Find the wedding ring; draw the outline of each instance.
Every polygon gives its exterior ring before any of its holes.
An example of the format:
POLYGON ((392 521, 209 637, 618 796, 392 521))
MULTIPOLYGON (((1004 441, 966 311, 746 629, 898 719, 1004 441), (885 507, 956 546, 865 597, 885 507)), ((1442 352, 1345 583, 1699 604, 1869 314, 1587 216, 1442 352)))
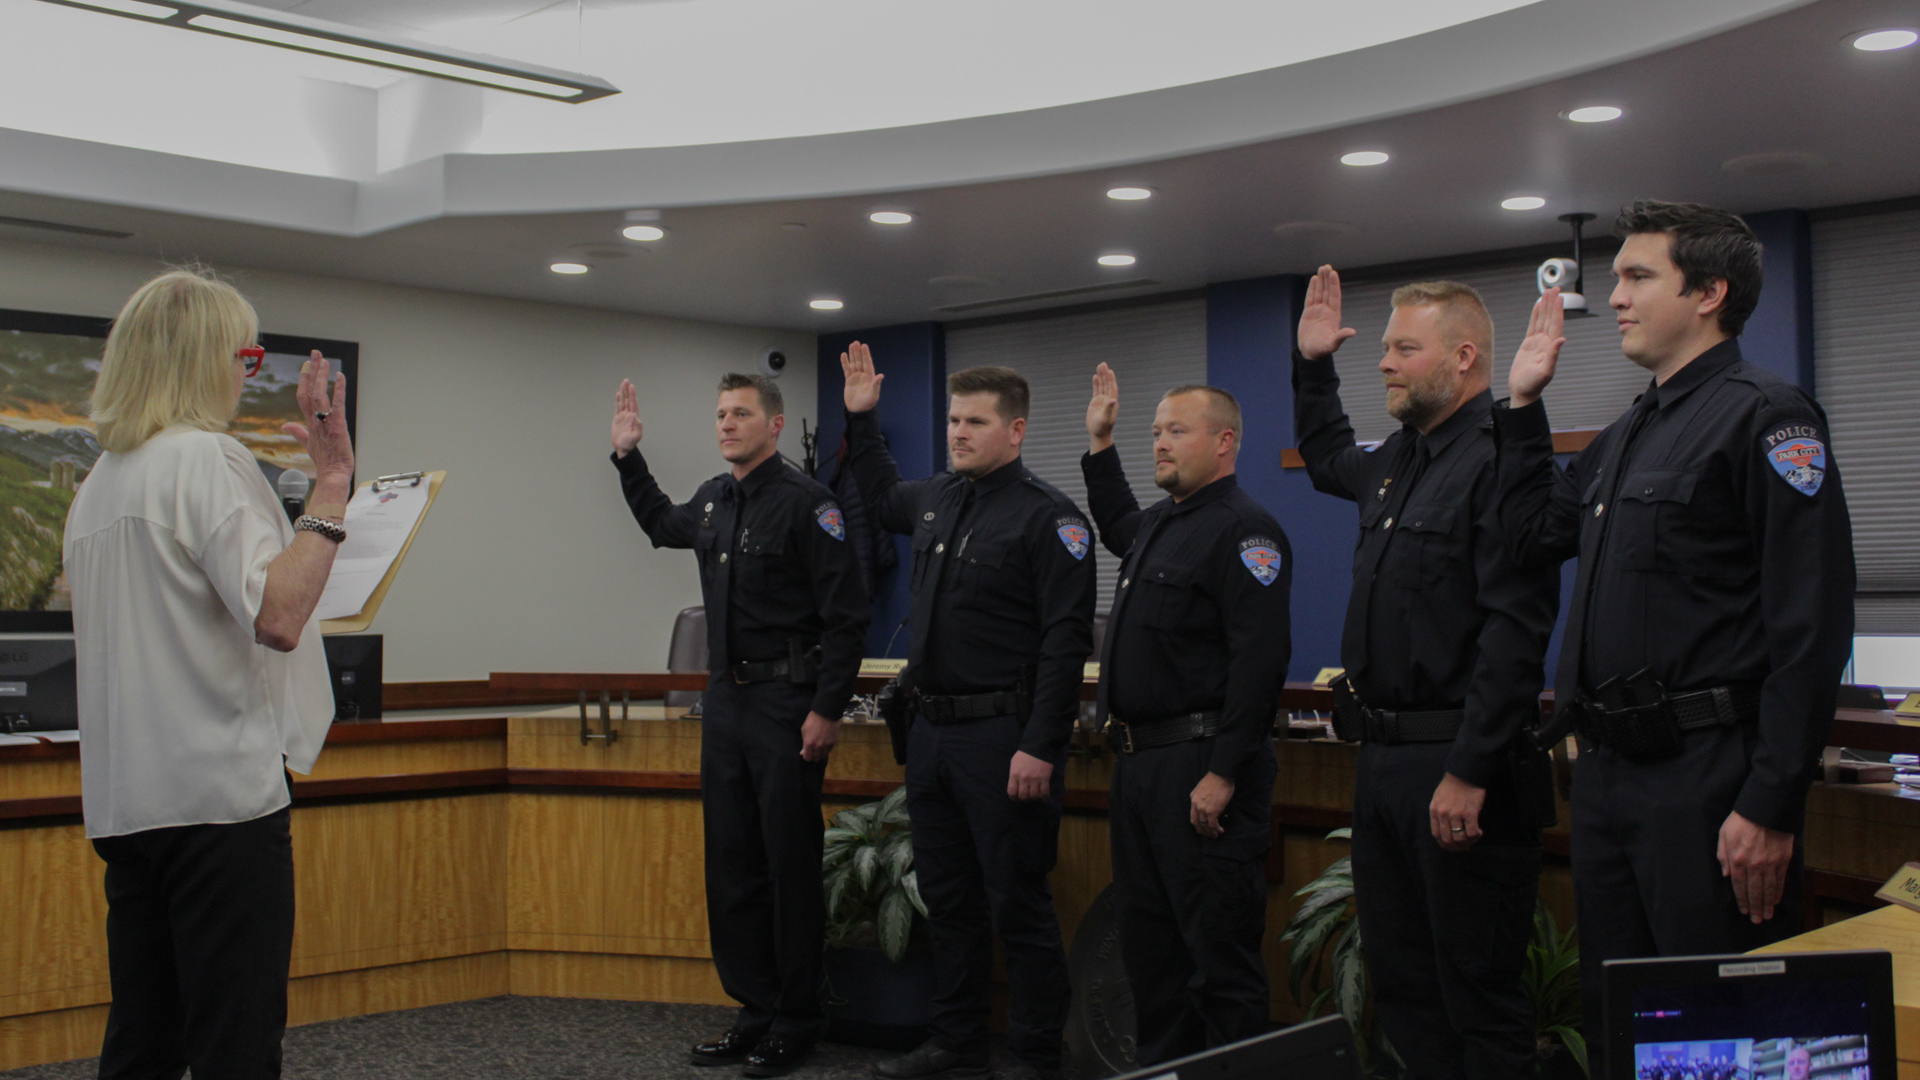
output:
POLYGON ((314 414, 315 421, 324 422, 330 415, 330 411, 328 412, 318 412, 314 414))

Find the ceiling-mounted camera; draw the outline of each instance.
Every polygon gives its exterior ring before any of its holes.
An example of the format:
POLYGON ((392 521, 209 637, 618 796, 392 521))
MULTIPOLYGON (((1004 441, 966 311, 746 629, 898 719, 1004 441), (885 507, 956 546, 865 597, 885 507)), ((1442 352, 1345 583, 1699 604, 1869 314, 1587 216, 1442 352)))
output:
POLYGON ((769 346, 760 351, 759 358, 759 369, 763 375, 776 378, 783 374, 789 363, 789 358, 783 349, 769 346))
POLYGON ((1559 287, 1563 309, 1570 318, 1591 315, 1583 289, 1582 226, 1597 215, 1589 213, 1571 213, 1560 215, 1559 220, 1570 223, 1573 233, 1573 258, 1551 258, 1542 263, 1536 270, 1536 285, 1543 296, 1549 288, 1559 287))

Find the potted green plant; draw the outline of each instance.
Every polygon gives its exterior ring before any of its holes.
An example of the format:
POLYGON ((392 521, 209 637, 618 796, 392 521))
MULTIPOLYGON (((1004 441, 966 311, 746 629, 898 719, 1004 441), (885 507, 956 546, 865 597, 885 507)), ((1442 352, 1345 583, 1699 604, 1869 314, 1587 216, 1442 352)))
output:
POLYGON ((1535 922, 1523 977, 1535 1012, 1536 1042, 1536 1075, 1551 1080, 1575 1080, 1589 1075, 1587 1048, 1582 1028, 1583 1010, 1578 951, 1574 927, 1561 932, 1552 913, 1543 902, 1537 902, 1535 922))
POLYGON ((926 907, 919 894, 911 844, 911 828, 904 785, 880 800, 837 812, 825 830, 823 881, 827 911, 825 1004, 831 1037, 838 1041, 895 1049, 911 1049, 926 1039, 934 983, 931 952, 926 945, 926 907))
MULTIPOLYGON (((1383 1035, 1372 1032, 1367 973, 1361 948, 1361 932, 1353 902, 1354 888, 1350 855, 1334 861, 1321 875, 1294 893, 1305 900, 1284 927, 1280 940, 1289 944, 1289 986, 1295 1001, 1301 1004, 1307 1020, 1317 1018, 1333 1007, 1343 1015, 1354 1032, 1365 1069, 1375 1046, 1399 1060, 1383 1035)), ((1326 835, 1329 840, 1351 840, 1351 829, 1341 828, 1326 835)))

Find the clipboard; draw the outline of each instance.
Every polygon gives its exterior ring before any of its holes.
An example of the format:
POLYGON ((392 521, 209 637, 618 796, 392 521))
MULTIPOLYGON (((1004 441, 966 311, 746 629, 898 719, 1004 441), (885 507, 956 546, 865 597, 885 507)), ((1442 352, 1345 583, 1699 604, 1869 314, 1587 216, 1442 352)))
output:
POLYGON ((382 578, 359 613, 355 616, 324 620, 320 624, 321 634, 356 633, 364 632, 372 623, 411 546, 428 515, 446 477, 445 469, 377 478, 359 486, 355 493, 368 490, 382 490, 391 486, 410 486, 425 482, 428 486, 427 503, 412 531, 382 578))

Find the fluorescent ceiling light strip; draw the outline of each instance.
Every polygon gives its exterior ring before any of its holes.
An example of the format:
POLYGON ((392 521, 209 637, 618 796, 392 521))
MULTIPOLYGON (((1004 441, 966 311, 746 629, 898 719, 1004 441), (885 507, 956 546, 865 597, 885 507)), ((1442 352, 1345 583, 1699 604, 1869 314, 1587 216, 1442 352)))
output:
POLYGON ((144 0, 70 0, 70 2, 88 7, 106 10, 118 13, 156 19, 166 19, 178 14, 178 9, 159 4, 142 2, 144 0))
POLYGON ((198 29, 309 51, 442 77, 494 86, 499 88, 560 98, 576 97, 585 92, 580 88, 522 78, 484 69, 424 58, 404 53, 202 13, 188 20, 188 25, 198 29))

